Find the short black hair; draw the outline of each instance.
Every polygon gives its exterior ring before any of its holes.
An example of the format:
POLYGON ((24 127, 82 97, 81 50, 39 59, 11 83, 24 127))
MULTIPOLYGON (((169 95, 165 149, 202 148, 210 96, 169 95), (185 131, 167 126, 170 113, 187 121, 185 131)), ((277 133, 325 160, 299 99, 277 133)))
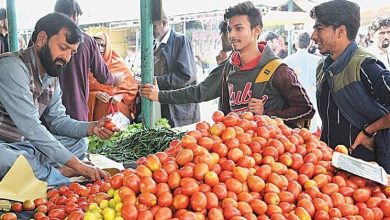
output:
POLYGON ((301 49, 305 49, 309 47, 311 41, 311 37, 310 37, 309 33, 305 32, 302 32, 298 34, 296 41, 296 47, 301 49))
POLYGON ((274 39, 278 39, 278 34, 277 34, 274 32, 270 31, 266 33, 264 39, 266 41, 272 41, 274 39))
POLYGON ((380 17, 371 22, 370 27, 369 25, 368 30, 372 32, 373 33, 374 33, 379 30, 383 27, 390 27, 390 17, 380 17))
POLYGON ((7 12, 5 8, 0 8, 0 20, 5 20, 7 17, 7 12))
POLYGON ((334 30, 342 25, 345 25, 347 30, 347 35, 348 39, 352 41, 356 38, 360 25, 360 8, 358 4, 345 0, 334 0, 322 3, 316 6, 310 11, 310 15, 312 19, 316 19, 318 21, 322 24, 328 26, 332 26, 334 30))
POLYGON ((62 28, 66 28, 68 31, 66 37, 66 39, 67 43, 72 44, 78 43, 78 42, 82 43, 83 39, 83 35, 81 30, 78 26, 71 18, 67 16, 62 13, 55 12, 47 15, 39 19, 35 26, 32 38, 35 41, 39 32, 44 31, 48 37, 49 38, 58 33, 62 28))
POLYGON ((82 11, 77 1, 75 0, 57 0, 56 2, 54 11, 63 13, 69 16, 70 17, 74 15, 82 15, 82 11))
POLYGON ((220 35, 221 34, 226 34, 227 32, 227 22, 225 21, 221 21, 219 24, 220 35))
POLYGON ((247 1, 238 4, 229 8, 225 10, 224 19, 227 20, 235 16, 240 15, 247 15, 250 22, 251 26, 252 29, 256 27, 257 26, 263 27, 262 17, 261 13, 259 9, 255 7, 253 3, 249 1, 247 1))

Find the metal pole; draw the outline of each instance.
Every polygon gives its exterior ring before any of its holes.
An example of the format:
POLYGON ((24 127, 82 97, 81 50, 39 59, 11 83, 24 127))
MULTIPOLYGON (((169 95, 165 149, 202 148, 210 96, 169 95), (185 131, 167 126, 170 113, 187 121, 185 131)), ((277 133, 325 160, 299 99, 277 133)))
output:
POLYGON ((8 28, 9 44, 10 51, 17 51, 19 50, 18 35, 16 17, 16 13, 15 0, 6 0, 7 10, 8 28))
MULTIPOLYGON (((288 55, 291 55, 292 51, 292 32, 291 28, 289 28, 288 33, 288 55)), ((288 10, 289 12, 293 12, 293 0, 289 0, 288 5, 288 10)))
MULTIPOLYGON (((154 67, 153 46, 153 37, 152 8, 152 0, 140 0, 141 13, 141 83, 143 84, 148 83, 153 84, 154 67)), ((152 110, 152 102, 148 99, 141 97, 141 107, 142 111, 143 123, 145 127, 150 128, 152 124, 152 120, 151 116, 152 110)))

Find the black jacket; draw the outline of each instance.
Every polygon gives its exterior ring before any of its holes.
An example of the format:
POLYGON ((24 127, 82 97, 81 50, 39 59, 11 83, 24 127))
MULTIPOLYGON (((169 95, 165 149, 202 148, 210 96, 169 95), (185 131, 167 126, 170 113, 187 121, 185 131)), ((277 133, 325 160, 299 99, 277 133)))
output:
MULTIPOLYGON (((188 38, 184 35, 171 30, 171 32, 167 44, 163 44, 161 49, 167 64, 167 72, 160 76, 155 76, 160 90, 169 90, 181 88, 191 85, 196 85, 197 76, 196 78, 197 71, 196 66, 194 61, 194 57, 191 44, 188 38)), ((200 112, 199 105, 194 103, 188 104, 161 104, 161 116, 168 119, 170 123, 173 127, 177 127, 195 123, 200 120, 200 112)))

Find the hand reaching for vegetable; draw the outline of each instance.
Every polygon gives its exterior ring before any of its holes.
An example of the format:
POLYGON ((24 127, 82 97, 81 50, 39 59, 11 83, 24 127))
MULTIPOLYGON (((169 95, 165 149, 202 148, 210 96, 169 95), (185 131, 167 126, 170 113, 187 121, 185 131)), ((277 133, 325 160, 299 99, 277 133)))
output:
POLYGON ((109 173, 98 168, 84 163, 74 156, 72 156, 70 160, 65 164, 67 165, 60 168, 59 169, 59 170, 63 175, 68 177, 75 176, 83 176, 90 179, 92 181, 96 181, 102 179, 106 179, 110 176, 109 173))

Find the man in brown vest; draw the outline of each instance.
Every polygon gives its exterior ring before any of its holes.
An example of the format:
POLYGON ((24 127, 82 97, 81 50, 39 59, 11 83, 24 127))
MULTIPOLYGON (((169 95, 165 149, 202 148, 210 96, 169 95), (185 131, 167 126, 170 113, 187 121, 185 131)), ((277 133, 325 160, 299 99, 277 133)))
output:
POLYGON ((91 122, 83 122, 71 119, 65 112, 65 108, 62 104, 61 97, 61 90, 59 84, 58 77, 62 72, 83 39, 81 30, 70 18, 60 13, 52 13, 40 18, 35 27, 37 39, 32 47, 13 53, 6 53, 0 56, 0 153, 1 157, 0 164, 0 180, 4 177, 19 155, 23 155, 29 162, 36 177, 47 182, 51 185, 57 185, 69 182, 67 177, 79 175, 85 176, 93 181, 108 177, 107 173, 95 167, 86 164, 81 161, 87 149, 87 143, 86 136, 95 135, 103 139, 110 138, 114 132, 104 128, 104 124, 108 119, 104 118, 99 121, 91 122), (40 120, 41 116, 46 120, 47 129, 40 120))

